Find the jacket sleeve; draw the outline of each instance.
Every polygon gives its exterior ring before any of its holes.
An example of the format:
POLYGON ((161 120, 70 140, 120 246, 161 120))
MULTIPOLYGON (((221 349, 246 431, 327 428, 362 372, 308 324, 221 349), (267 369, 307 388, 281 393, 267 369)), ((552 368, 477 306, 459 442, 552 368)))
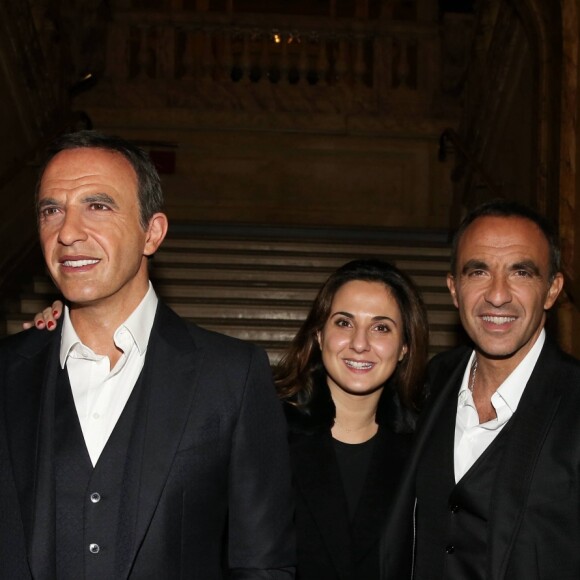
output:
POLYGON ((266 354, 256 347, 253 352, 246 379, 238 418, 233 437, 229 476, 229 557, 230 577, 239 580, 286 580, 294 578, 295 546, 290 469, 285 420, 280 403, 276 396, 270 368, 266 354))

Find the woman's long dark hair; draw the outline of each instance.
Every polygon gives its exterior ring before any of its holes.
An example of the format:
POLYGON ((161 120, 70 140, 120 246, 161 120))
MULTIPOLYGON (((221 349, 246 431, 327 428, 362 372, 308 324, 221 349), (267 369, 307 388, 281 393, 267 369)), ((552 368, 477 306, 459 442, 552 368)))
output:
POLYGON ((362 259, 349 262, 338 269, 326 281, 318 293, 307 317, 275 370, 276 385, 280 398, 309 415, 321 399, 328 400, 330 396, 326 382, 326 375, 316 334, 322 330, 330 315, 332 302, 338 290, 348 282, 357 280, 382 283, 392 294, 398 305, 403 322, 403 343, 407 345, 407 353, 387 382, 395 391, 401 404, 408 409, 417 410, 421 402, 425 366, 428 353, 428 326, 426 310, 419 292, 408 276, 390 263, 376 259, 362 259))

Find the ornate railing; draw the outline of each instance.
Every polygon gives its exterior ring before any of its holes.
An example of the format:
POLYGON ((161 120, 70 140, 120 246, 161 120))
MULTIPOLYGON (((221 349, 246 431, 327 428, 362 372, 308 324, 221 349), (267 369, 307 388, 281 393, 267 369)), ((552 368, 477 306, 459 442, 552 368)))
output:
MULTIPOLYGON (((440 43, 439 29, 436 23, 389 21, 361 21, 349 19, 312 18, 250 14, 232 16, 224 14, 182 12, 175 14, 129 11, 116 13, 109 27, 105 77, 113 81, 158 81, 170 85, 174 81, 196 81, 190 99, 198 98, 211 108, 241 106, 236 96, 216 89, 216 84, 229 89, 238 85, 250 85, 259 90, 278 93, 293 86, 305 96, 323 93, 339 94, 338 87, 347 90, 347 98, 329 101, 326 106, 341 108, 353 95, 358 104, 377 111, 395 94, 429 94, 439 87, 439 75, 436 64, 440 43)), ((283 99, 274 99, 263 105, 285 109, 283 99)), ((301 105, 294 100, 291 108, 301 105)))

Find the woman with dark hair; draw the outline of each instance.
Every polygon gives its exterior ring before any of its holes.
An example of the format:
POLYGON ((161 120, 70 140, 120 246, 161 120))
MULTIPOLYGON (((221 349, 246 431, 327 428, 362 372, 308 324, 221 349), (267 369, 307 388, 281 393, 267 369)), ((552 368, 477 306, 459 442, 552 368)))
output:
POLYGON ((299 580, 372 580, 379 577, 379 536, 410 447, 415 415, 420 403, 428 345, 427 316, 420 295, 408 277, 391 264, 376 259, 350 261, 332 274, 320 290, 307 317, 275 372, 277 389, 284 403, 289 427, 289 439, 296 500, 296 522, 299 580))

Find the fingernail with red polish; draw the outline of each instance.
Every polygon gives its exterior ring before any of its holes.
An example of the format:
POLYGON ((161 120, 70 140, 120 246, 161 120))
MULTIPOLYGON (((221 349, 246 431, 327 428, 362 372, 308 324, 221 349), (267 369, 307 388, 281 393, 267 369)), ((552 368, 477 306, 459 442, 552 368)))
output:
POLYGON ((47 324, 47 325, 49 329, 54 327, 55 323, 51 321, 50 320, 47 324))
POLYGON ((36 326, 39 328, 40 328, 44 325, 44 321, 39 320, 39 321, 36 322, 36 326))
POLYGON ((52 314, 55 318, 58 314, 58 311, 57 310, 53 310, 52 314))

